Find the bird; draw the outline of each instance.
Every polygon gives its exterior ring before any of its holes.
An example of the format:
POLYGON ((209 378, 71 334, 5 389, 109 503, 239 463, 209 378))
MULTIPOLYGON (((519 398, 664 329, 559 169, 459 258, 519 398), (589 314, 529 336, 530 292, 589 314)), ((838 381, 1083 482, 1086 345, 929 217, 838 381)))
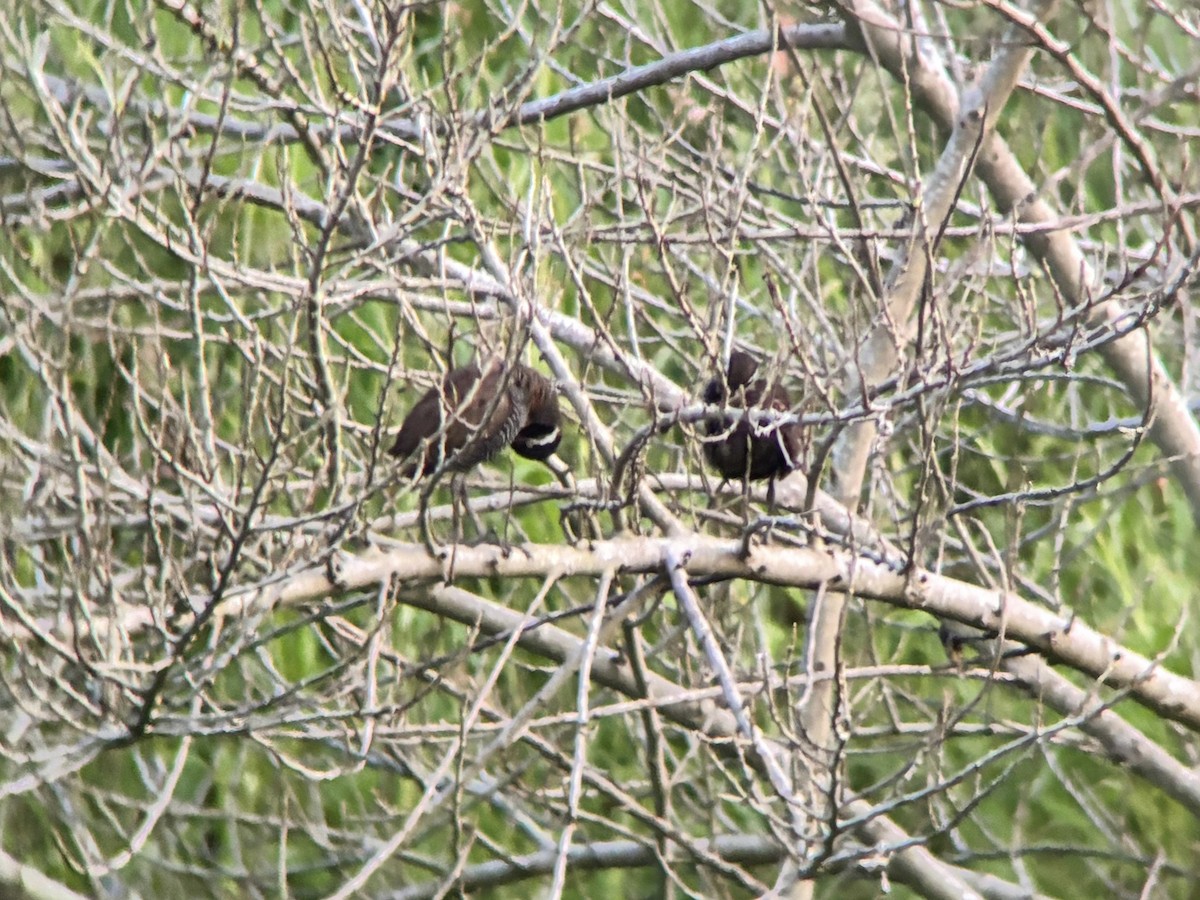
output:
POLYGON ((511 444, 512 449, 521 456, 536 461, 545 461, 555 453, 561 441, 561 419, 557 402, 544 402, 535 405, 531 404, 527 417, 526 424, 517 434, 511 444))
MULTIPOLYGON (((706 439, 703 444, 703 452, 710 465, 726 479, 764 480, 782 477, 799 467, 802 450, 802 428, 798 423, 768 424, 756 429, 747 414, 735 421, 727 415, 711 415, 705 422, 706 439)), ((786 390, 777 383, 768 384, 764 378, 754 379, 759 364, 750 354, 740 350, 733 350, 724 376, 713 377, 705 386, 702 396, 706 404, 738 409, 789 412, 792 404, 786 390)))
POLYGON ((444 464, 449 471, 464 472, 493 457, 509 445, 521 456, 543 462, 553 455, 561 440, 560 413, 554 385, 544 376, 521 362, 507 368, 503 360, 495 359, 483 370, 474 363, 452 370, 416 402, 403 421, 389 454, 407 463, 400 473, 407 479, 429 475, 444 464))

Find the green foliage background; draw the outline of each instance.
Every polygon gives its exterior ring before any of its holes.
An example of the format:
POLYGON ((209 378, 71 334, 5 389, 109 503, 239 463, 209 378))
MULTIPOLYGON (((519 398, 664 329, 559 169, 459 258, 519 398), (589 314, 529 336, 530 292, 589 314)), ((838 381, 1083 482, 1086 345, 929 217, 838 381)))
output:
MULTIPOLYGON (((518 106, 765 23, 761 9, 743 4, 619 7, 447 3, 394 11, 364 4, 378 35, 396 23, 384 67, 354 6, 20 3, 2 32, 0 405, 4 535, 6 761, 0 764, 0 845, 6 853, 85 895, 318 897, 336 891, 418 806, 438 752, 459 735, 481 684, 502 669, 470 746, 478 747, 551 678, 555 666, 411 604, 428 584, 342 594, 247 621, 212 620, 175 659, 186 616, 232 590, 326 563, 331 543, 365 553, 381 518, 417 510, 421 493, 397 483, 382 452, 403 410, 453 362, 513 339, 468 291, 429 270, 413 247, 481 271, 486 247, 546 310, 585 323, 695 397, 720 356, 735 296, 737 342, 783 358, 801 410, 834 419, 856 403, 843 376, 847 353, 875 316, 870 267, 886 272, 917 189, 945 142, 895 81, 854 50, 745 58, 556 118, 508 127, 518 106), (153 614, 157 628, 73 647, 27 638, 22 614, 47 629, 136 606, 153 614), (330 403, 313 348, 321 345, 337 404, 330 403), (330 228, 300 198, 337 213, 330 228), (332 477, 331 433, 343 468, 332 477)), ((997 366, 995 376, 906 396, 912 383, 1033 341, 1065 305, 979 184, 968 180, 940 248, 921 346, 879 400, 893 400, 894 435, 879 451, 863 513, 901 543, 919 535, 923 564, 980 581, 967 541, 991 547, 986 577, 1074 613, 1121 644, 1189 678, 1197 660, 1195 520, 1150 443, 1095 489, 1036 497, 1107 471, 1128 449, 1141 411, 1093 353, 1066 365, 997 366), (954 504, 1025 490, 1035 494, 949 518, 954 504)), ((1135 896, 1154 871, 1155 896, 1191 897, 1197 821, 1044 706, 1000 680, 951 666, 928 615, 858 601, 845 627, 848 792, 879 805, 939 858, 1056 896, 1135 896)), ((1172 220, 1093 99, 1045 52, 1001 116, 1000 131, 1061 215, 1090 217, 1074 231, 1091 263, 1132 303, 1160 284, 1162 248, 1195 222, 1196 67, 1187 9, 1168 14, 1113 0, 1101 21, 1068 3, 1053 25, 1071 58, 1123 98, 1167 179, 1193 200, 1172 220), (1146 66, 1111 63, 1113 47, 1146 66)), ((503 803, 474 796, 479 776, 421 824, 370 884, 371 897, 445 877, 460 853, 468 866, 542 849, 512 810, 557 836, 574 733, 571 689, 538 712, 534 741, 512 745, 482 775, 507 782, 503 803)), ((678 780, 668 787, 670 826, 689 838, 777 833, 737 771, 695 731, 659 721, 678 780)), ((727 653, 751 680, 764 662, 780 677, 803 673, 805 592, 741 582, 700 588, 727 653)), ((570 871, 568 896, 752 896, 751 889, 706 867, 680 863, 669 879, 657 866, 570 871)), ((611 712, 590 729, 587 764, 650 808, 647 721, 634 712, 611 712)), ((562 348, 619 448, 659 416, 645 390, 580 347, 562 348)), ((639 624, 651 667, 694 689, 709 684, 669 595, 639 624)), ((1009 26, 991 4, 937 5, 962 68, 984 67, 1009 26)), ((653 845, 657 833, 599 789, 584 790, 576 843, 632 838, 653 845)), ((1184 301, 1153 320, 1154 348, 1186 392, 1195 381, 1194 309, 1184 301)), ((514 542, 567 544, 563 518, 551 500, 484 515, 484 524, 514 542)), ((649 474, 701 471, 692 427, 656 431, 638 465, 649 474)), ((670 496, 671 508, 697 530, 736 535, 741 503, 692 490, 670 496)), ((596 580, 566 577, 548 589, 543 610, 582 635, 596 580)), ((1118 712, 1181 761, 1196 757, 1193 733, 1114 696, 1118 712)), ((560 452, 580 481, 613 474, 596 438, 574 422, 560 452)), ((820 896, 877 896, 879 876, 846 860, 817 876, 820 896)), ((465 578, 457 586, 524 611, 541 584, 465 578)), ((489 473, 488 489, 553 485, 544 467, 504 458, 489 473)), ((785 690, 753 710, 761 728, 778 732, 796 697, 785 690)), ((547 886, 548 880, 477 891, 496 897, 547 886)), ((631 699, 595 685, 592 709, 631 699)), ((746 867, 768 885, 775 866, 746 867)))

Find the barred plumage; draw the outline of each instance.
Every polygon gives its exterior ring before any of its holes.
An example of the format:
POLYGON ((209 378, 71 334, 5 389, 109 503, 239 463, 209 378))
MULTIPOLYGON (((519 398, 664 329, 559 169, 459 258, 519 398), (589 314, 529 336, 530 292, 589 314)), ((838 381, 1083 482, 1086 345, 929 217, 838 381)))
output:
POLYGON ((558 446, 560 416, 554 387, 549 380, 526 365, 516 364, 506 373, 502 360, 493 360, 483 374, 476 363, 448 372, 442 383, 426 392, 413 406, 401 426, 390 454, 402 460, 410 460, 401 473, 407 478, 429 475, 445 461, 451 471, 465 471, 491 458, 510 445, 522 456, 540 460, 548 458, 558 446))

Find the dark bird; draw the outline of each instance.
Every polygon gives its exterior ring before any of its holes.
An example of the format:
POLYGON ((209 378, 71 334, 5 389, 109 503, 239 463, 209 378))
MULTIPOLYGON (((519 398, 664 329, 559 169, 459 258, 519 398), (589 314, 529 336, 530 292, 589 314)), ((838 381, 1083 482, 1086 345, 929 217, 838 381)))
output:
MULTIPOLYGON (((799 467, 802 449, 802 429, 798 423, 762 425, 757 432, 748 415, 736 420, 724 415, 713 415, 705 421, 706 439, 703 443, 703 451, 707 460, 724 478, 758 480, 781 477, 799 467)), ((736 409, 790 412, 791 404, 787 392, 777 383, 769 385, 764 378, 753 380, 758 368, 758 362, 746 352, 733 350, 725 375, 712 378, 706 385, 702 394, 704 403, 736 409)))
POLYGON ((451 471, 465 471, 493 457, 510 444, 521 456, 545 462, 556 450, 561 438, 559 406, 553 383, 530 367, 519 363, 506 370, 502 360, 494 360, 483 373, 475 363, 449 372, 440 384, 426 392, 409 411, 389 453, 408 463, 402 471, 404 478, 430 474, 446 460, 451 471))

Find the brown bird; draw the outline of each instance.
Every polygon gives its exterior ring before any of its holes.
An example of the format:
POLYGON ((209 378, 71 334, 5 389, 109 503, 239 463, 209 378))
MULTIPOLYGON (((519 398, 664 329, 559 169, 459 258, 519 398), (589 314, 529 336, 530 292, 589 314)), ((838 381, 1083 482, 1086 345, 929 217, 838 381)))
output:
MULTIPOLYGON (((707 460, 724 478, 758 480, 782 477, 800 466, 802 448, 802 429, 798 423, 764 425, 756 431, 748 415, 735 421, 729 416, 717 415, 707 418, 705 425, 707 438, 702 445, 707 460)), ((789 412, 792 406, 786 390, 777 383, 768 385, 766 379, 753 380, 758 368, 758 362, 746 352, 733 350, 725 375, 712 378, 706 385, 702 394, 705 404, 718 404, 737 409, 789 412)))
POLYGON ((555 452, 561 439, 560 414, 553 383, 530 367, 519 363, 506 372, 503 361, 494 360, 483 374, 475 363, 448 372, 442 383, 426 392, 409 411, 389 453, 408 462, 401 474, 406 478, 429 475, 446 461, 449 470, 463 472, 495 456, 509 444, 520 455, 543 462, 555 452))

